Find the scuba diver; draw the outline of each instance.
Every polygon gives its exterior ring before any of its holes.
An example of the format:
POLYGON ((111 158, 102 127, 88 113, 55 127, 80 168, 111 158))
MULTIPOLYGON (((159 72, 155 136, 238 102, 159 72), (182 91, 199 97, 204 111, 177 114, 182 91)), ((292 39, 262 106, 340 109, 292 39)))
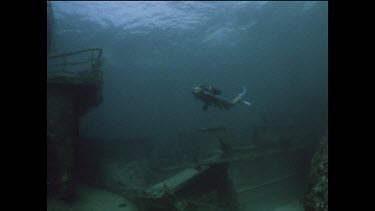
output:
POLYGON ((230 100, 225 97, 221 96, 222 91, 212 86, 203 85, 199 85, 199 86, 194 87, 193 92, 192 92, 195 97, 200 100, 204 102, 203 107, 203 111, 206 112, 209 106, 214 105, 212 106, 218 107, 222 110, 224 109, 228 110, 238 103, 242 103, 248 106, 252 105, 251 104, 250 102, 242 100, 242 98, 246 93, 247 91, 245 86, 243 86, 243 91, 236 96, 233 100, 230 100))

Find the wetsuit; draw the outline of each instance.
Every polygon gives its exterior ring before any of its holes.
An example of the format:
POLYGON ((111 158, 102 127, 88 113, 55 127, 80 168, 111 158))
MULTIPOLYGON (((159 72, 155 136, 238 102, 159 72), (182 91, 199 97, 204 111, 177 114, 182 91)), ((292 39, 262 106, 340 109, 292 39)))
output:
POLYGON ((221 109, 225 109, 227 110, 231 108, 234 104, 228 99, 222 96, 221 95, 222 91, 211 86, 206 86, 202 85, 197 87, 193 90, 193 95, 200 100, 204 102, 203 107, 202 106, 203 111, 207 111, 208 107, 212 105, 221 109))

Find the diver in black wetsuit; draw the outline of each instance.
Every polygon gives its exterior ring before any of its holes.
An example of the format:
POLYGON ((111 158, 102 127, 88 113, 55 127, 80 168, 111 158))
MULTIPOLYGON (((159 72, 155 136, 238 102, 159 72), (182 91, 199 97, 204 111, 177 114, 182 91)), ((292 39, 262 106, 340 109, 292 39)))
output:
POLYGON ((203 111, 206 112, 209 106, 214 105, 212 106, 219 107, 222 111, 223 109, 228 110, 234 106, 236 104, 240 102, 250 107, 251 103, 247 101, 243 101, 242 98, 246 93, 247 92, 245 87, 243 87, 243 92, 239 93, 233 100, 230 100, 222 96, 221 95, 222 91, 212 86, 203 85, 199 85, 199 86, 194 87, 193 92, 192 92, 195 97, 200 100, 204 102, 203 107, 203 111))

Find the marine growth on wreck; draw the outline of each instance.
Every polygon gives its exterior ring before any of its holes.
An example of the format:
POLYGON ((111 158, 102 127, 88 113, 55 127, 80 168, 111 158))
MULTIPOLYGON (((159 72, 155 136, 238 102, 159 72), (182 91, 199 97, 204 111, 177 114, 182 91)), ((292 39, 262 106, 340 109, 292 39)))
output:
POLYGON ((311 163, 311 170, 309 183, 309 187, 306 195, 305 202, 305 211, 314 211, 321 210, 328 211, 328 137, 323 137, 321 142, 316 152, 315 153, 311 163))

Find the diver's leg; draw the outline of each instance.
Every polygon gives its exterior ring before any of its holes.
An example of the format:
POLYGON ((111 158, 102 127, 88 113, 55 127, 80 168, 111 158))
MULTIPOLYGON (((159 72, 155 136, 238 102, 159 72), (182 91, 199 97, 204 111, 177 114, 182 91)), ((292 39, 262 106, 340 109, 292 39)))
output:
POLYGON ((247 91, 245 86, 243 86, 243 92, 239 93, 232 101, 232 104, 236 104, 237 103, 240 101, 241 101, 242 97, 246 94, 247 91))
POLYGON ((251 104, 250 102, 242 100, 243 96, 247 93, 247 90, 245 86, 243 86, 243 92, 239 93, 232 101, 231 103, 234 104, 232 105, 239 103, 237 102, 241 102, 246 105, 250 106, 251 104))

